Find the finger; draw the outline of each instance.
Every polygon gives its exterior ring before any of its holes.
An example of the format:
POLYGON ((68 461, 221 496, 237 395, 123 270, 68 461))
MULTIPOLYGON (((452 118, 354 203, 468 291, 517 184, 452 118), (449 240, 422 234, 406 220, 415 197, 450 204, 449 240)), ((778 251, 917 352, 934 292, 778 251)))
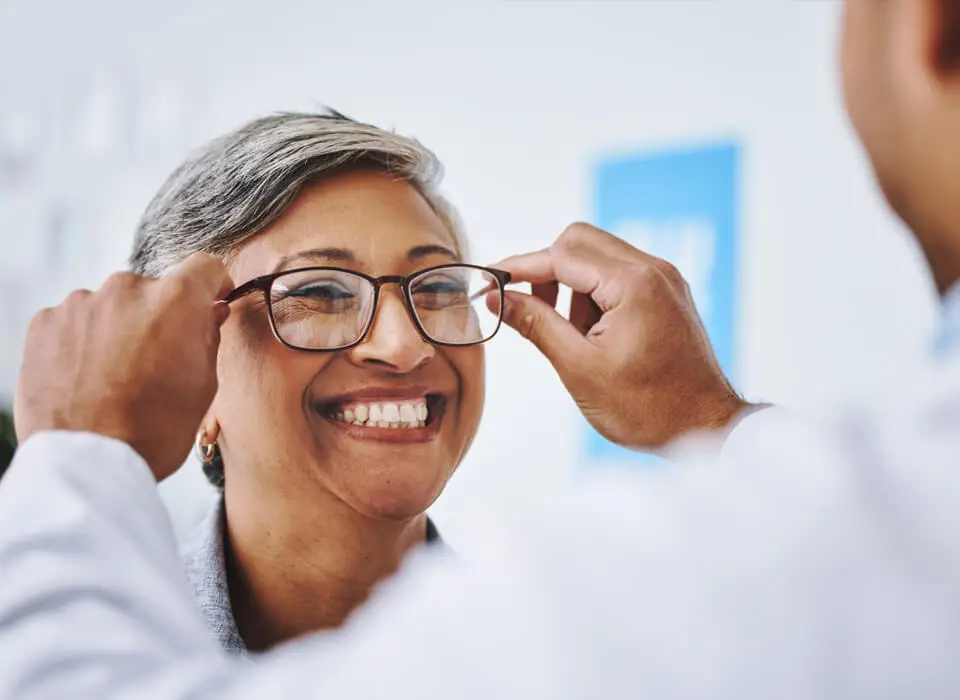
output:
POLYGON ((557 301, 559 293, 559 284, 556 282, 548 282, 546 283, 537 283, 531 285, 533 295, 539 298, 553 308, 556 308, 557 301))
POLYGON ((578 293, 574 293, 571 298, 570 313, 569 318, 572 325, 585 336, 593 326, 599 321, 603 314, 602 310, 598 305, 590 296, 578 293))
POLYGON ((497 269, 501 269, 511 273, 511 282, 549 283, 558 281, 554 270, 549 247, 538 251, 509 257, 492 266, 497 269))
POLYGON ((234 284, 226 268, 220 260, 214 256, 204 253, 195 253, 187 258, 170 273, 166 279, 173 279, 180 278, 199 282, 212 300, 220 300, 234 288, 234 284))
POLYGON ((604 271, 609 265, 609 261, 599 256, 596 251, 585 249, 573 257, 566 255, 558 256, 556 249, 548 249, 528 254, 512 257, 498 263, 495 267, 511 272, 512 282, 529 282, 535 285, 562 284, 578 292, 590 294, 596 289, 604 271))
POLYGON ((612 233, 585 223, 574 223, 567 227, 557 242, 558 245, 566 245, 570 247, 589 247, 611 258, 618 259, 633 259, 653 264, 660 263, 660 259, 630 244, 612 233))
POLYGON ((84 289, 78 289, 71 291, 60 305, 60 307, 71 307, 78 306, 90 299, 93 294, 90 290, 84 289))
POLYGON ((659 267, 664 265, 664 261, 629 244, 625 241, 607 232, 587 224, 578 223, 569 226, 551 247, 531 253, 509 257, 492 266, 510 272, 514 282, 528 282, 535 283, 557 281, 583 293, 591 293, 597 284, 596 269, 588 270, 599 266, 601 273, 612 264, 627 261, 659 267))
POLYGON ((593 347, 583 335, 554 309, 535 296, 509 290, 505 295, 504 321, 533 343, 551 362, 563 379, 570 368, 583 361, 588 353, 592 352, 593 347))
POLYGON ((227 302, 219 301, 214 304, 214 318, 215 322, 218 327, 222 326, 230 316, 231 307, 227 302))
POLYGON ((491 313, 497 316, 501 316, 501 310, 500 293, 490 293, 486 295, 484 302, 486 306, 491 313))
POLYGON ((509 271, 514 281, 529 281, 533 284, 559 283, 571 288, 574 292, 592 296, 601 309, 610 310, 619 304, 622 287, 615 283, 625 265, 622 258, 611 258, 601 251, 589 246, 572 247, 568 244, 558 245, 550 249, 512 258, 498 264, 499 268, 509 271))
POLYGON ((222 324, 217 317, 218 323, 209 329, 209 340, 207 345, 208 355, 208 359, 215 379, 216 376, 216 368, 222 336, 221 329, 222 324))

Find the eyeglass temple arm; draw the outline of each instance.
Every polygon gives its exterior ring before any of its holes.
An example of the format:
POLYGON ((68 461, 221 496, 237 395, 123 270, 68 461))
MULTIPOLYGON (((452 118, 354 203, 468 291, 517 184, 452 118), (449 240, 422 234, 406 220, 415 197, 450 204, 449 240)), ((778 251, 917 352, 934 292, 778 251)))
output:
POLYGON ((500 270, 491 269, 490 271, 498 278, 499 285, 495 285, 491 284, 475 293, 469 297, 469 301, 473 301, 493 291, 502 291, 511 280, 511 274, 508 272, 500 270))
POLYGON ((256 291, 264 290, 265 286, 265 282, 261 279, 253 279, 235 288, 219 301, 223 303, 229 304, 256 291))

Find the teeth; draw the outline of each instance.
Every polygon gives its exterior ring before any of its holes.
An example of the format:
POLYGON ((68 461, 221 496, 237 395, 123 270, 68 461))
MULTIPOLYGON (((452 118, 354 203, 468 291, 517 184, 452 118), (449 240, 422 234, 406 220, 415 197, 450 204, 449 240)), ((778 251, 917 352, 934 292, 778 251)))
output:
POLYGON ((400 411, 398 405, 395 403, 385 403, 382 408, 383 416, 382 420, 390 422, 399 422, 400 418, 400 411))
POLYGON ((391 429, 418 428, 424 427, 427 421, 429 413, 425 399, 407 401, 360 404, 352 404, 343 410, 335 409, 328 416, 338 421, 354 425, 391 429))

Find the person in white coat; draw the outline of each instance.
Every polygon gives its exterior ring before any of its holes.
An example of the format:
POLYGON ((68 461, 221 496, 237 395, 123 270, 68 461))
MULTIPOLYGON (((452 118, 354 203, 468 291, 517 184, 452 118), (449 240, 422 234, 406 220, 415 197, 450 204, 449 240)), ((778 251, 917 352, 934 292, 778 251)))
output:
POLYGON ((518 279, 536 282, 537 297, 511 294, 505 319, 542 349, 589 420, 606 436, 630 447, 654 447, 700 427, 720 428, 723 443, 680 446, 690 460, 654 484, 609 474, 512 515, 497 546, 466 565, 423 553, 336 634, 304 638, 247 663, 227 657, 209 637, 182 578, 170 527, 153 485, 179 466, 215 389, 214 360, 225 307, 216 303, 233 285, 219 261, 195 255, 164 281, 119 275, 95 293, 80 293, 37 317, 31 328, 16 406, 17 427, 25 441, 0 490, 0 697, 141 698, 315 698, 871 697, 945 698, 960 694, 960 543, 960 336, 957 332, 960 251, 960 139, 960 4, 953 0, 848 0, 843 46, 848 107, 886 194, 924 249, 946 308, 937 358, 918 376, 904 378, 886 403, 875 401, 829 426, 803 422, 775 410, 746 411, 717 370, 683 282, 672 268, 587 225, 572 226, 550 249, 500 263, 518 279), (575 312, 568 323, 548 305, 555 281, 575 289, 575 312))

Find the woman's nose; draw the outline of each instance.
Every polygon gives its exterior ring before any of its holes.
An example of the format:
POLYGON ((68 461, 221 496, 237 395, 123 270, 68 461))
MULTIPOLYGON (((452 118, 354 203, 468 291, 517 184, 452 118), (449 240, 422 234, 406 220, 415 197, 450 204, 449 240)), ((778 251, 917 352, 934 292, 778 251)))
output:
POLYGON ((383 289, 380 294, 371 327, 363 341, 349 351, 353 363, 366 365, 375 364, 398 373, 406 373, 416 369, 425 363, 435 355, 435 346, 425 341, 416 327, 398 290, 383 289))

